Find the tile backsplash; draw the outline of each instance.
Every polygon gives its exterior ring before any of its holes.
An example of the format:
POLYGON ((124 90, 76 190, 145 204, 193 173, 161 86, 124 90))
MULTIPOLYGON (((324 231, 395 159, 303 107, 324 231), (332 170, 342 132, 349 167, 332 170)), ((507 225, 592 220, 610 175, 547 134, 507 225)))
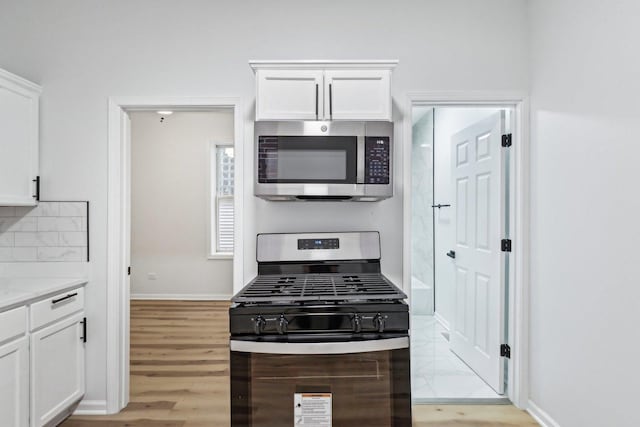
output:
POLYGON ((42 201, 35 207, 0 207, 0 262, 69 262, 88 261, 88 202, 66 202, 42 201))

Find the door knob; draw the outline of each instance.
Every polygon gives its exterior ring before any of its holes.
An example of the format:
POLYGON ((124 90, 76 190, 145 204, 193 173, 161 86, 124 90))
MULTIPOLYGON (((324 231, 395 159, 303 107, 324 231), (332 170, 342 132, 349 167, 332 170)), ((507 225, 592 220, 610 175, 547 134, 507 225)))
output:
POLYGON ((455 251, 451 250, 445 254, 447 255, 447 256, 453 259, 457 258, 456 257, 455 251))

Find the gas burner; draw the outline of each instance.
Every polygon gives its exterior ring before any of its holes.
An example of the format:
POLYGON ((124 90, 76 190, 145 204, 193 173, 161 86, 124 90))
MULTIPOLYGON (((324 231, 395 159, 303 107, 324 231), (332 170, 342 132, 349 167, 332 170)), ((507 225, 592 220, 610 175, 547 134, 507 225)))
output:
POLYGON ((349 275, 330 273, 316 273, 286 276, 278 275, 259 275, 246 287, 232 299, 233 302, 242 303, 270 303, 274 304, 286 302, 290 303, 314 301, 347 301, 354 300, 361 301, 400 300, 406 298, 405 294, 390 282, 381 273, 363 273, 356 275, 349 275))

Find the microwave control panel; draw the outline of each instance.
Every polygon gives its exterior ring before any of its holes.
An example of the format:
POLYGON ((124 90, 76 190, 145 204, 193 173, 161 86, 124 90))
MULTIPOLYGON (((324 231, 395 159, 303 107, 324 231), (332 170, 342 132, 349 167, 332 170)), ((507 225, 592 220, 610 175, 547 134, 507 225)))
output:
POLYGON ((390 139, 388 136, 384 137, 366 136, 365 139, 365 184, 389 184, 390 180, 390 139))

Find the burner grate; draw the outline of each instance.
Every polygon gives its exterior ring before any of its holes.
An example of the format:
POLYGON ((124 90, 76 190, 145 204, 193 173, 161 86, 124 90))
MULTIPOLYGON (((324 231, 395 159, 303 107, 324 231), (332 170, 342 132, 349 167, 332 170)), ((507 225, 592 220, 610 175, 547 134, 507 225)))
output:
POLYGON ((280 275, 259 275, 231 300, 235 302, 255 303, 259 302, 266 303, 301 302, 310 301, 351 301, 398 300, 406 298, 405 294, 382 275, 377 273, 367 274, 336 274, 323 273, 319 274, 309 274, 284 276, 280 275))

